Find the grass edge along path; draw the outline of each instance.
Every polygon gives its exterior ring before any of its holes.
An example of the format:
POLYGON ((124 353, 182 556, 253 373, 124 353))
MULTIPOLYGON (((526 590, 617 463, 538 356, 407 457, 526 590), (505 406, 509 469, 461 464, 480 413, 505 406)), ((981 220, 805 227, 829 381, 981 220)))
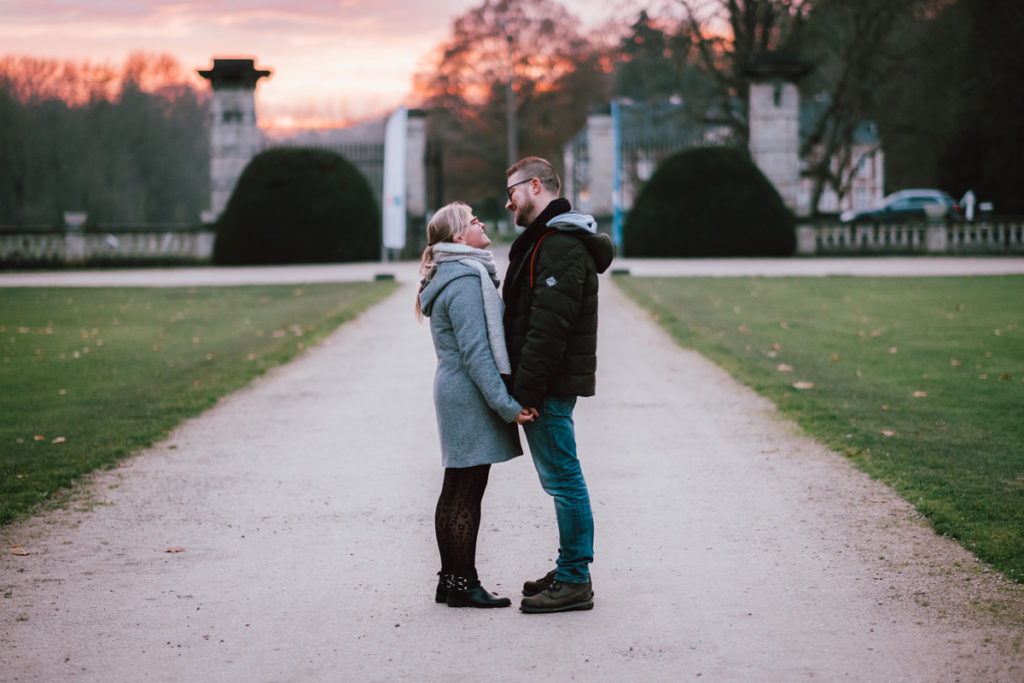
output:
POLYGON ((1024 582, 1024 312, 1019 299, 1024 276, 987 276, 983 277, 665 278, 615 277, 619 289, 648 312, 681 346, 696 350, 774 404, 806 432, 898 492, 926 518, 937 533, 947 535, 1015 582, 1024 582))
POLYGON ((397 289, 398 284, 387 281, 309 284, 171 288, 111 287, 79 288, 0 288, 0 469, 0 527, 33 510, 39 503, 63 504, 80 478, 99 468, 109 467, 160 440, 185 419, 193 418, 275 366, 282 366, 397 289))

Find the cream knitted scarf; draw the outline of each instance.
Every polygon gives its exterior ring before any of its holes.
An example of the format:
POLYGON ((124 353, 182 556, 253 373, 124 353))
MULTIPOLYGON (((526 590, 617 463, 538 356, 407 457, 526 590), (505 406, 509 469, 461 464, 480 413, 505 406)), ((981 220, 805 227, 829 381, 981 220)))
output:
POLYGON ((511 368, 504 337, 503 321, 504 305, 496 287, 500 282, 496 275, 496 269, 491 252, 452 242, 441 242, 433 245, 431 258, 428 264, 430 271, 429 280, 438 264, 445 262, 457 261, 473 268, 479 274, 484 305, 484 312, 489 342, 496 366, 500 374, 511 375, 511 368))

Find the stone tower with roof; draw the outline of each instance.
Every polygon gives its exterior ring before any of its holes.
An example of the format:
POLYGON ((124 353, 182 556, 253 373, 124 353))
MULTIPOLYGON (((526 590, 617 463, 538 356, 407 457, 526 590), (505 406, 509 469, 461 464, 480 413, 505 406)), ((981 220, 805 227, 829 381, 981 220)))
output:
POLYGON ((262 132, 257 126, 254 92, 259 79, 270 76, 271 71, 254 69, 254 59, 223 59, 215 58, 212 69, 198 71, 199 75, 210 81, 213 92, 210 109, 211 161, 211 207, 209 213, 204 215, 204 222, 215 222, 223 211, 244 168, 263 146, 262 132))

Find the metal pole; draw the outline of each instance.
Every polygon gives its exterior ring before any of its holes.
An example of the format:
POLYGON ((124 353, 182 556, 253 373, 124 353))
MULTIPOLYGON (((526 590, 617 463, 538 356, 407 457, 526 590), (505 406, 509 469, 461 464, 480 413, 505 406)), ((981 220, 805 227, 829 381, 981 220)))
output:
POLYGON ((621 123, 620 104, 617 99, 612 99, 611 104, 613 159, 613 175, 612 179, 613 189, 612 195, 613 205, 612 239, 617 255, 621 256, 623 252, 623 218, 621 178, 622 174, 621 133, 621 123))
POLYGON ((515 94, 513 88, 513 83, 515 72, 515 65, 513 59, 513 43, 514 39, 506 24, 505 25, 507 42, 508 46, 508 73, 506 93, 506 111, 507 139, 508 147, 507 152, 509 168, 517 161, 517 152, 516 109, 515 94))

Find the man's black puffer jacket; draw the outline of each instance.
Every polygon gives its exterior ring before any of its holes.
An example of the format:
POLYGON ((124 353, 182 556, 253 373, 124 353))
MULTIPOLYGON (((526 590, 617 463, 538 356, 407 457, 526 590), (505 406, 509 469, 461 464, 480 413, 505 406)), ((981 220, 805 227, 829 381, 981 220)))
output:
POLYGON ((598 233, 592 217, 572 212, 568 200, 558 198, 550 204, 512 246, 509 268, 503 288, 505 332, 512 370, 511 393, 525 407, 539 407, 545 396, 592 396, 595 392, 596 353, 598 314, 598 274, 605 271, 612 261, 613 250, 609 236, 598 233))

